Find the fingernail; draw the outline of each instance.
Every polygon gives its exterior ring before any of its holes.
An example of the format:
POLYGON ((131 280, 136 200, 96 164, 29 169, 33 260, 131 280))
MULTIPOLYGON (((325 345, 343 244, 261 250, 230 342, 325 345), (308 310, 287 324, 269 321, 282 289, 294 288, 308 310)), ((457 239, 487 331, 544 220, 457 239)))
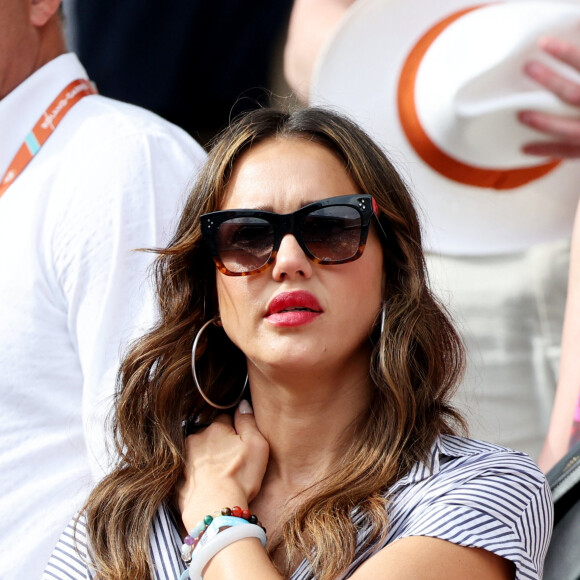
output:
POLYGON ((239 410, 241 414, 253 414, 253 410, 250 404, 247 400, 246 401, 245 399, 240 402, 239 406, 239 410))

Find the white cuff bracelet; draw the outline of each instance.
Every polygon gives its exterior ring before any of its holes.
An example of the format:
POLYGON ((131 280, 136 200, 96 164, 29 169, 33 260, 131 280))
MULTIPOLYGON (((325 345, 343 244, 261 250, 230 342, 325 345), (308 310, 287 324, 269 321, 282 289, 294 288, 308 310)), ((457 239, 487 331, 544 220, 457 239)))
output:
POLYGON ((213 538, 204 546, 200 550, 195 550, 192 556, 192 560, 189 566, 189 576, 191 580, 202 580, 201 573, 210 560, 220 551, 229 545, 237 541, 247 538, 255 538, 259 539, 264 547, 266 546, 266 534, 260 526, 249 523, 245 525, 237 525, 222 531, 213 538))

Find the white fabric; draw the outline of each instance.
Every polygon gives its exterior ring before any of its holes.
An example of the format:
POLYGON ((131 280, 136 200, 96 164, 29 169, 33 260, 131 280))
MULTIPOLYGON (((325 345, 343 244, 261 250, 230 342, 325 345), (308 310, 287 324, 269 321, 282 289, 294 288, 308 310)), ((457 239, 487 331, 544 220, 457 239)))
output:
MULTIPOLYGON (((501 190, 465 184, 447 177, 424 162, 404 133, 398 107, 398 90, 400 80, 414 83, 414 102, 423 127, 431 139, 454 158, 485 170, 505 169, 505 164, 498 164, 498 156, 508 161, 509 169, 522 168, 520 145, 531 140, 546 140, 546 136, 522 126, 515 118, 515 111, 533 104, 551 112, 565 113, 569 109, 523 73, 522 62, 539 56, 538 36, 550 34, 565 38, 578 38, 577 23, 580 13, 579 0, 540 0, 536 2, 479 0, 357 0, 347 12, 318 57, 310 89, 310 104, 331 107, 350 116, 373 136, 407 178, 420 207, 426 247, 429 251, 451 255, 489 255, 523 251, 533 245, 570 237, 579 193, 580 165, 574 160, 564 161, 544 176, 512 189, 501 190), (445 29, 428 50, 414 79, 404 67, 407 58, 420 39, 437 24, 455 13, 478 7, 445 29), (463 81, 454 77, 456 73, 466 75, 463 81), (471 28, 480 26, 479 33, 473 34, 471 28)), ((541 165, 548 160, 540 157, 528 157, 527 164, 541 165)), ((556 61, 544 55, 540 59, 558 68, 556 61)))
MULTIPOLYGON (((526 455, 486 443, 450 436, 443 436, 434 443, 428 463, 418 463, 386 492, 389 497, 389 529, 386 539, 381 545, 364 546, 370 530, 368 522, 355 510, 353 520, 359 528, 355 560, 340 580, 347 578, 379 549, 401 538, 412 536, 424 536, 440 538, 462 546, 483 548, 513 562, 516 569, 516 580, 540 580, 552 528, 553 510, 550 491, 544 476, 526 455)), ((94 578, 94 570, 85 564, 90 561, 84 519, 75 527, 74 519, 63 532, 41 580, 84 580, 94 578)), ((179 578, 185 566, 180 556, 180 536, 168 510, 162 505, 153 521, 150 534, 151 555, 156 567, 154 580, 173 580, 179 578)), ((305 559, 293 573, 290 580, 313 580, 314 575, 305 559)))
MULTIPOLYGON (((164 245, 174 226, 189 183, 206 154, 185 132, 144 110, 98 96, 88 96, 74 106, 38 154, 0 200, 0 555, 0 579, 38 578, 65 524, 85 499, 93 477, 98 478, 106 468, 104 418, 111 402, 119 355, 127 342, 151 324, 155 312, 145 271, 154 256, 132 249, 164 245)), ((68 53, 46 64, 0 102, 0 176, 4 172, 26 135, 49 104, 70 81, 87 75, 75 56, 68 53)))
MULTIPOLYGON (((533 58, 545 62, 550 60, 537 45, 537 39, 549 33, 574 43, 578 38, 578 32, 572 23, 580 18, 580 4, 542 0, 511 3, 496 3, 473 10, 452 23, 433 42, 422 60, 415 85, 416 106, 421 123, 429 137, 446 153, 471 166, 506 169, 534 166, 550 160, 524 154, 520 149, 526 142, 546 139, 532 129, 517 121, 517 112, 523 109, 537 110, 562 115, 576 115, 578 109, 565 103, 526 77, 522 72, 525 62, 533 58), (459 51, 458 47, 470 47, 459 51)), ((580 82, 580 74, 570 69, 556 66, 564 75, 576 82, 580 82)))
POLYGON ((548 427, 557 381, 564 310, 566 299, 570 244, 567 240, 537 245, 524 252, 494 256, 446 256, 426 255, 427 263, 432 287, 450 311, 465 341, 468 357, 466 374, 453 400, 468 420, 471 436, 526 452, 534 459, 538 458, 548 427))

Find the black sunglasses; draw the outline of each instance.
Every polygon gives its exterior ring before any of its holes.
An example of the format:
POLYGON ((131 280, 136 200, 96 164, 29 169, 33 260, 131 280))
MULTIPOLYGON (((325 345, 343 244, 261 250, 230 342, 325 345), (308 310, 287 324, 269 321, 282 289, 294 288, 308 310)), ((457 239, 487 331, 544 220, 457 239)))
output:
POLYGON ((295 212, 284 215, 266 211, 246 209, 224 210, 201 215, 201 226, 203 238, 209 249, 218 268, 223 274, 231 276, 245 276, 262 272, 274 261, 282 240, 286 234, 292 234, 308 258, 321 265, 343 264, 358 259, 364 250, 373 213, 377 211, 376 203, 370 195, 363 194, 328 198, 305 206, 295 212))

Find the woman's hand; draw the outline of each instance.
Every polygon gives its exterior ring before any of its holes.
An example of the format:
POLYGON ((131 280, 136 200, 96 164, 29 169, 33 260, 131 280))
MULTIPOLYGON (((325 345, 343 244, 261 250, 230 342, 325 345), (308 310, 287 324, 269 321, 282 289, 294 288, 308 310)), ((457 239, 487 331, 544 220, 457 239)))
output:
MULTIPOLYGON (((527 110, 519 112, 518 117, 521 122, 547 135, 552 136, 553 140, 546 142, 532 142, 525 145, 523 151, 528 154, 561 158, 580 158, 580 84, 570 80, 538 61, 529 61, 524 68, 524 72, 530 77, 545 87, 565 103, 579 108, 579 117, 570 117, 527 110)), ((539 41, 539 45, 544 51, 563 63, 580 72, 580 47, 558 39, 545 37, 539 41)))
POLYGON ((205 516, 219 510, 223 507, 237 505, 245 509, 260 490, 268 461, 269 447, 267 442, 258 430, 251 407, 247 401, 242 401, 236 411, 233 419, 227 415, 221 415, 208 427, 202 431, 187 437, 186 444, 187 461, 183 479, 177 486, 178 504, 184 524, 188 530, 205 516))

